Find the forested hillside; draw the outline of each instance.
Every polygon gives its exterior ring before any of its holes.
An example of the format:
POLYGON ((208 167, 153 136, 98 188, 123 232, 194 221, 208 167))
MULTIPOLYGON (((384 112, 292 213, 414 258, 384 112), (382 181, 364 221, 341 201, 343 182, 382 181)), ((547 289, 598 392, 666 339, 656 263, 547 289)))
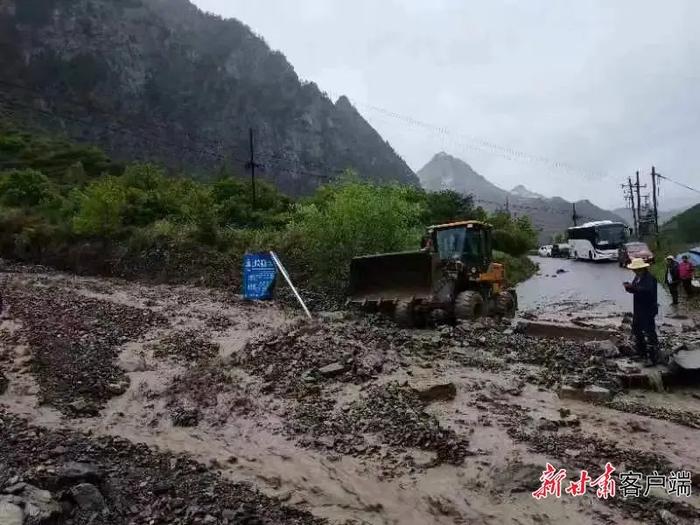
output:
MULTIPOLYGON (((277 250, 299 282, 317 286, 330 293, 343 293, 350 259, 359 254, 416 249, 426 225, 468 218, 488 219, 494 224, 496 248, 518 257, 534 245, 536 235, 527 218, 513 219, 504 214, 489 214, 473 204, 472 199, 451 191, 427 192, 411 185, 380 185, 362 181, 352 172, 347 172, 338 182, 318 188, 312 196, 294 201, 267 183, 259 184, 254 204, 249 180, 222 174, 205 177, 209 182, 197 181, 186 175, 171 177, 158 165, 139 163, 116 164, 98 148, 82 146, 63 140, 16 130, 0 124, 0 258, 43 264, 80 273, 110 275, 164 282, 190 282, 235 288, 239 280, 243 254, 251 250, 277 250)), ((514 279, 525 277, 529 269, 522 260, 514 279)))

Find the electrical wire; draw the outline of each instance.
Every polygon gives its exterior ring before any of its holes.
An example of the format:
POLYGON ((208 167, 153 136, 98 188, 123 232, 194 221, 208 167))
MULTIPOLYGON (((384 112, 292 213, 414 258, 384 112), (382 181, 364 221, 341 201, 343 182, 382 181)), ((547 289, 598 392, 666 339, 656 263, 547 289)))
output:
MULTIPOLYGON (((131 138, 138 139, 142 142, 156 146, 169 146, 212 158, 223 163, 234 160, 248 165, 249 159, 242 156, 221 154, 210 148, 198 148, 185 143, 165 140, 162 135, 152 132, 148 133, 149 127, 141 124, 135 129, 121 118, 119 123, 109 122, 99 122, 100 125, 112 132, 128 134, 131 138)), ((328 182, 339 181, 346 170, 335 168, 327 169, 326 173, 318 173, 297 168, 289 165, 299 163, 299 158, 294 158, 286 152, 267 152, 260 155, 261 163, 255 162, 263 171, 270 170, 314 178, 328 182)), ((0 92, 0 107, 13 107, 28 111, 47 117, 61 119, 87 126, 94 126, 98 123, 93 120, 77 117, 53 110, 42 109, 13 100, 4 98, 0 92)), ((536 207, 509 203, 508 207, 518 210, 533 211, 544 211, 551 214, 564 214, 569 215, 569 211, 540 206, 536 207)), ((505 203, 472 197, 474 202, 488 204, 497 207, 504 207, 505 203)), ((103 116, 112 116, 109 112, 102 111, 103 116)), ((596 220, 585 216, 578 216, 582 219, 596 220)), ((319 167, 324 164, 316 163, 319 167)))

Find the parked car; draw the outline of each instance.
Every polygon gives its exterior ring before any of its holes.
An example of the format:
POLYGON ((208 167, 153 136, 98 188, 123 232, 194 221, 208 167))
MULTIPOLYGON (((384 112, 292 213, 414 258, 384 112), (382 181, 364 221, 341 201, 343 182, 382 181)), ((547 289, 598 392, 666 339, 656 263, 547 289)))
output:
POLYGON ((622 246, 618 251, 618 262, 620 267, 624 267, 630 264, 632 258, 640 258, 650 264, 654 262, 655 258, 653 253, 646 243, 642 242, 630 242, 622 245, 622 246))
POLYGON ((538 250, 538 252, 539 256, 544 257, 551 257, 552 255, 552 245, 542 245, 538 250))
POLYGON ((551 251, 551 257, 562 258, 569 258, 570 252, 569 245, 564 243, 565 244, 553 244, 551 251))

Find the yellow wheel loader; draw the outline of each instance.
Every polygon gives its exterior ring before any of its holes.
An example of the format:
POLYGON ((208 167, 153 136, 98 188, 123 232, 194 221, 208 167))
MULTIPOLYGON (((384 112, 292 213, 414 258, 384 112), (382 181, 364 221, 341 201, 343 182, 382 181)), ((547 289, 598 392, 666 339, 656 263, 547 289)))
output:
POLYGON ((383 311, 392 315, 398 324, 407 327, 421 325, 432 316, 439 316, 454 320, 473 320, 485 315, 508 317, 514 316, 517 306, 517 296, 515 290, 507 288, 504 266, 492 261, 492 226, 479 221, 462 221, 428 227, 423 243, 423 248, 418 251, 394 253, 356 257, 351 261, 348 303, 370 311, 383 311))

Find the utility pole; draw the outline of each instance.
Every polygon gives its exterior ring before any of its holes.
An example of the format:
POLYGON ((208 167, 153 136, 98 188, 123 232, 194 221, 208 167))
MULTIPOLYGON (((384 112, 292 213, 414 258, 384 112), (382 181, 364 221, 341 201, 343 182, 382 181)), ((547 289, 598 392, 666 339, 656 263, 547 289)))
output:
POLYGON ((632 182, 631 177, 628 177, 629 199, 631 206, 633 217, 633 225, 636 236, 639 237, 639 225, 638 218, 635 206, 635 202, 632 182))
POLYGON ((506 212, 509 217, 511 216, 510 209, 509 201, 509 197, 507 196, 506 195, 506 199, 505 206, 506 212))
POLYGON ((658 221, 658 213, 657 190, 657 179, 656 171, 654 166, 652 166, 651 174, 652 180, 652 192, 653 212, 655 231, 658 245, 659 228, 658 221))
POLYGON ((263 166, 255 163, 254 136, 254 132, 253 128, 249 128, 250 161, 246 164, 246 168, 251 169, 251 179, 252 201, 252 208, 255 209, 256 205, 256 196, 255 173, 255 168, 263 166))
MULTIPOLYGON (((641 204, 640 191, 640 187, 639 170, 636 173, 636 183, 637 205, 637 209, 638 231, 637 235, 639 240, 641 240, 641 220, 642 222, 641 213, 641 204)), ((646 184, 644 187, 646 188, 646 184)))
POLYGON ((572 217, 573 223, 574 226, 578 226, 577 222, 579 217, 578 216, 576 212, 576 208, 575 203, 572 203, 573 209, 573 213, 572 217))

